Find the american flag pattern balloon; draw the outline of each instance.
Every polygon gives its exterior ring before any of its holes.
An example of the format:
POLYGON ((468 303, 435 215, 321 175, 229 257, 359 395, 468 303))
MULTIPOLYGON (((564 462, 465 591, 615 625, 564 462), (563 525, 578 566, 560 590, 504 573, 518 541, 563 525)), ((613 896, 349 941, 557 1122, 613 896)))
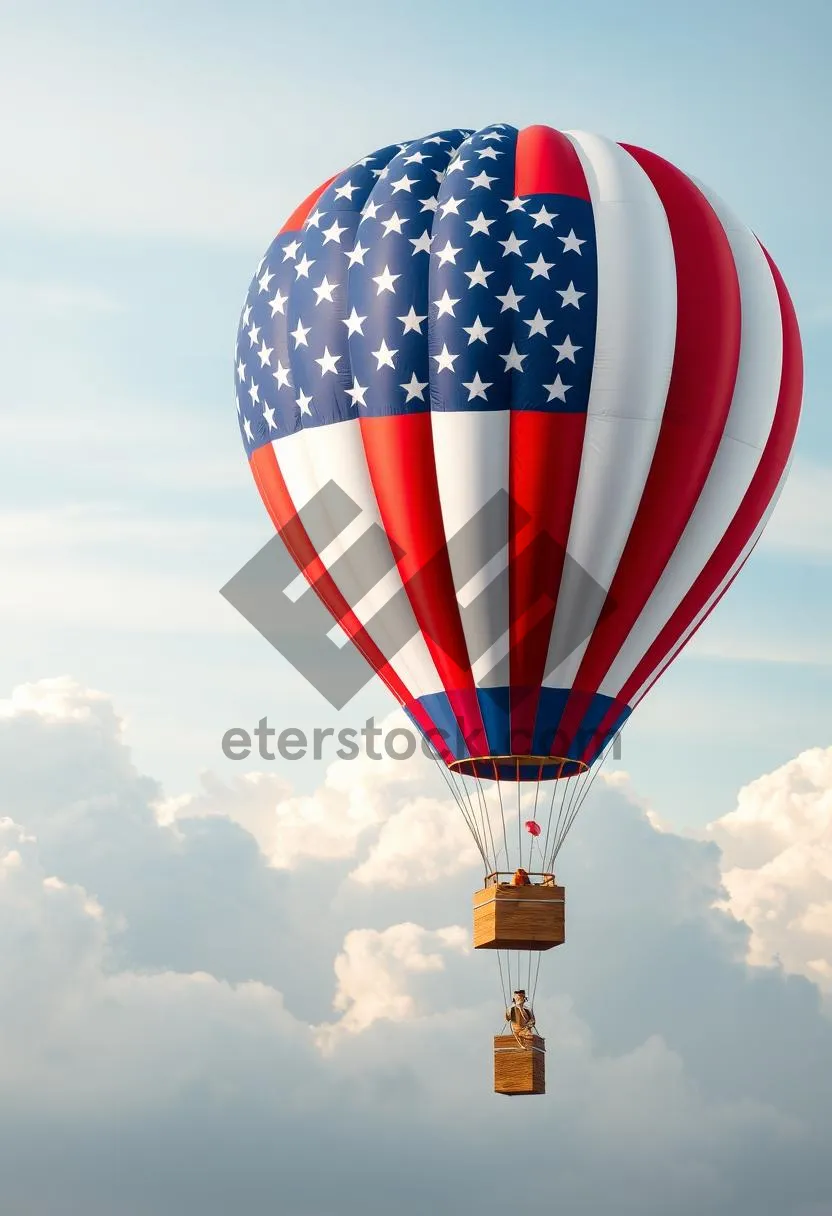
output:
POLYGON ((795 312, 780 274, 766 250, 718 197, 655 153, 590 134, 496 124, 480 131, 446 130, 366 155, 312 193, 283 225, 252 280, 236 340, 236 390, 241 434, 258 490, 294 557, 336 619, 446 763, 461 772, 510 779, 570 776, 591 764, 731 585, 762 532, 787 476, 801 405, 802 357, 795 312), (319 554, 296 513, 332 480, 358 505, 358 518, 319 554), (362 580, 360 535, 375 524, 388 539, 391 571, 369 589, 362 580))

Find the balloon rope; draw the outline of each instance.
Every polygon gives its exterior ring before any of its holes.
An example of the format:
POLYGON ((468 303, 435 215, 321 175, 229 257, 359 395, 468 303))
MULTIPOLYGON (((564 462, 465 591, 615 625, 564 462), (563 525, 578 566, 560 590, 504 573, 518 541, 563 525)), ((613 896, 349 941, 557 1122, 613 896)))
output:
POLYGON ((498 769, 496 760, 493 761, 494 773, 494 778, 498 793, 503 836, 505 852, 505 858, 506 866, 509 866, 509 851, 508 846, 505 813, 503 804, 501 786, 499 780, 498 769))
POLYGON ((515 757, 517 797, 517 818, 518 840, 518 865, 522 867, 522 828, 521 805, 520 765, 519 757, 515 757))
POLYGON ((440 771, 450 792, 471 832, 487 872, 489 867, 489 862, 479 836, 475 823, 469 819, 465 806, 452 780, 452 774, 436 751, 432 741, 428 739, 429 745, 429 752, 440 771))
POLYGON ((552 866, 564 843, 579 812, 589 794, 594 783, 614 745, 616 737, 615 735, 607 744, 600 759, 593 769, 587 771, 583 776, 590 778, 581 792, 581 796, 564 827, 563 831, 553 850, 552 857, 552 866))
POLYGON ((495 843, 493 829, 485 791, 483 789, 482 782, 477 772, 475 776, 478 797, 481 807, 481 814, 487 828, 487 832, 490 839, 493 862, 492 870, 497 871, 497 851, 495 843))

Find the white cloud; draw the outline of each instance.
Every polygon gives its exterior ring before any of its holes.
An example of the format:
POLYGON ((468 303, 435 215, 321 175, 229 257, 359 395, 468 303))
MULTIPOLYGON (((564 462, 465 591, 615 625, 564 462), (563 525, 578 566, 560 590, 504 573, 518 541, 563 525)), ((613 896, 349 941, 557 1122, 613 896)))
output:
POLYGON ((820 982, 832 993, 832 748, 808 750, 771 773, 759 778, 740 790, 736 809, 708 826, 708 835, 719 844, 723 854, 723 880, 728 893, 727 908, 752 929, 748 956, 751 963, 766 966, 779 959, 786 968, 820 982))
MULTIPOLYGON (((0 823, 0 1080, 11 1118, 0 1113, 0 1166, 8 1210, 53 1216, 69 1196, 90 1216, 177 1216, 184 1208, 215 1216, 239 1208, 241 1176, 250 1210, 274 1210, 275 1197, 300 1216, 360 1208, 366 1216, 470 1208, 495 1216, 516 1199, 516 1171, 480 1171, 472 1161, 522 1161, 524 1203, 539 1207, 551 1197, 552 1170, 564 1210, 621 1211, 626 1216, 665 1216, 669 1194, 677 1216, 807 1215, 812 1205, 830 1201, 827 1137, 832 1024, 821 1016, 811 984, 742 962, 748 931, 712 906, 720 881, 718 848, 654 828, 620 781, 607 783, 577 829, 563 864, 569 899, 569 944, 545 960, 535 1010, 547 1038, 548 1098, 516 1119, 490 1095, 491 1037, 503 1015, 493 962, 469 950, 469 926, 453 919, 468 906, 467 881, 439 874, 429 890, 400 892, 346 880, 356 861, 359 833, 343 856, 293 871, 269 869, 250 832, 269 843, 267 809, 283 802, 281 787, 233 786, 203 790, 190 805, 165 803, 156 785, 134 771, 111 704, 66 680, 15 690, 0 712, 0 813, 16 812, 0 823), (388 916, 389 899, 408 900, 411 916, 388 916)), ((368 761, 334 768, 327 782, 330 820, 370 807, 372 841, 410 807, 424 825, 434 807, 421 782, 368 761)), ((827 771, 825 756, 805 764, 787 825, 772 808, 757 816, 770 850, 806 836, 827 771)), ((752 840, 750 829, 726 833, 742 853, 752 840)))
POLYGON ((363 1033, 379 1020, 401 1021, 413 1019, 423 1012, 410 983, 413 974, 445 971, 447 953, 465 953, 470 947, 470 931, 460 926, 450 926, 431 931, 412 923, 402 923, 379 931, 366 929, 352 930, 345 937, 342 950, 334 962, 337 987, 333 1008, 342 1015, 338 1021, 318 1028, 317 1041, 324 1050, 330 1050, 341 1035, 363 1033))
POLYGON ((350 875, 357 882, 371 887, 376 885, 400 888, 432 884, 476 866, 479 860, 479 854, 469 831, 456 807, 447 800, 441 801, 421 797, 410 800, 385 821, 367 857, 350 875))

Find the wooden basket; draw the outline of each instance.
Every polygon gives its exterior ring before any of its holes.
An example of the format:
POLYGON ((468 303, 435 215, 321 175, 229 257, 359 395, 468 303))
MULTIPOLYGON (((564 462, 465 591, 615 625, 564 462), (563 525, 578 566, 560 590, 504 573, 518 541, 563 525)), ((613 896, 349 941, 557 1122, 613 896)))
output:
POLYGON ((494 1036, 494 1093, 511 1096, 545 1094, 545 1039, 533 1034, 519 1040, 512 1034, 494 1036))
POLYGON ((488 875, 484 888, 473 895, 473 943, 475 949, 547 950, 565 942, 565 889, 555 884, 553 874, 540 875, 543 881, 524 886, 516 886, 500 881, 500 875, 488 875))

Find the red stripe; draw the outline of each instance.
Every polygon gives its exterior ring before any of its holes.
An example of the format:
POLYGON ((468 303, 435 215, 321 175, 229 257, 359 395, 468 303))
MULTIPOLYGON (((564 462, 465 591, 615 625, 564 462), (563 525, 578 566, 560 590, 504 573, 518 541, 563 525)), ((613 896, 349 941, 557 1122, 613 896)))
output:
POLYGON ((323 564, 299 518, 278 464, 272 444, 266 444, 253 452, 250 459, 250 467, 261 498, 288 551, 322 602, 400 704, 409 711, 423 732, 431 739, 446 762, 453 758, 432 721, 408 690, 353 612, 323 564))
MULTIPOLYGON (((622 145, 647 174, 660 198, 668 220, 675 259, 677 291, 677 329, 672 372, 655 451, 639 506, 604 605, 573 684, 585 693, 597 690, 654 590, 685 529, 707 479, 726 424, 736 382, 741 340, 741 309, 739 281, 729 241, 713 208, 689 178, 663 158, 643 149, 622 145)), ((579 728, 583 714, 581 700, 574 694, 565 710, 560 730, 568 741, 579 728)))
POLYGON ((320 197, 332 183, 339 174, 336 174, 312 191, 307 197, 293 212, 280 229, 278 235, 288 232, 299 231, 320 197))
MULTIPOLYGON (((514 754, 529 754, 547 658, 581 461, 587 415, 512 410, 510 420, 509 465, 510 516, 509 531, 510 693, 511 748, 514 754), (518 527, 517 519, 529 521, 518 527)), ((518 197, 541 192, 569 195, 590 200, 584 172, 574 147, 564 135, 548 127, 536 126, 518 132, 515 171, 515 192, 518 197)))
POLYGON ((544 125, 536 125, 519 130, 516 144, 515 189, 517 197, 539 193, 560 193, 591 202, 589 190, 580 160, 572 144, 561 132, 544 125))
POLYGON ((360 422, 367 463, 384 529, 390 537, 398 568, 415 616, 469 750, 472 756, 483 756, 488 750, 458 606, 443 523, 435 465, 431 418, 429 412, 410 415, 362 416, 360 422))
MULTIPOLYGON (((662 663, 726 578, 756 530, 778 487, 793 446, 800 414, 803 386, 803 360, 800 336, 793 304, 779 270, 763 247, 774 280, 781 311, 783 331, 783 361, 778 399, 773 424, 756 470, 742 501, 726 532, 697 579, 620 692, 619 700, 628 703, 649 679, 644 695, 663 671, 662 663)), ((600 736, 612 724, 605 721, 598 730, 600 736)), ((717 604, 718 598, 705 615, 703 622, 717 604)))

